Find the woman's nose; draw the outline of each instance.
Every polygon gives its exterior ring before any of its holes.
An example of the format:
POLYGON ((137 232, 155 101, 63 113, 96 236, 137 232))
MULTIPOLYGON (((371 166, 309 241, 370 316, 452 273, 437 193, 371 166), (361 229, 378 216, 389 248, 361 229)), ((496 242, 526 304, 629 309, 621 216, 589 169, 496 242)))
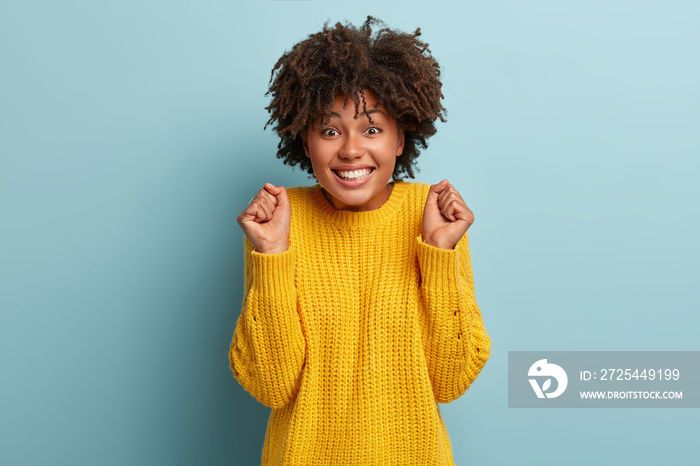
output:
POLYGON ((347 159, 353 159, 361 157, 364 153, 364 149, 361 142, 361 138, 358 136, 348 135, 344 140, 340 151, 339 152, 339 157, 347 159))

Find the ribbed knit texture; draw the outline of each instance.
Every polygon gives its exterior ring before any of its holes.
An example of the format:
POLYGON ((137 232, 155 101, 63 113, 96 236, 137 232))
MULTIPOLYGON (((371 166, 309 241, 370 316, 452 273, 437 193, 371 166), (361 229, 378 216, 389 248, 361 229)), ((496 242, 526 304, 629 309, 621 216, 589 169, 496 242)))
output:
POLYGON ((245 239, 245 288, 243 305, 229 353, 233 374, 242 386, 271 410, 262 456, 261 465, 342 466, 363 465, 454 465, 451 444, 438 405, 458 399, 474 381, 490 355, 490 342, 475 298, 467 234, 452 251, 440 249, 422 242, 422 216, 430 184, 396 181, 389 198, 380 209, 364 212, 337 210, 324 198, 319 185, 287 189, 292 211, 290 249, 280 254, 261 254, 245 239))

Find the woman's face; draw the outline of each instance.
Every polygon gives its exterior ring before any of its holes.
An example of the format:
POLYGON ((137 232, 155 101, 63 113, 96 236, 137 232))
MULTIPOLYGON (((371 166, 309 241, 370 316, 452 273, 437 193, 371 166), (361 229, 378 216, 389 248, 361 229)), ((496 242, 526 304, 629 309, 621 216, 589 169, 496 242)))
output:
POLYGON ((382 104, 376 108, 377 96, 368 89, 364 89, 367 112, 373 118, 371 125, 366 113, 360 113, 355 120, 355 102, 349 97, 347 107, 343 107, 343 95, 336 96, 331 111, 330 121, 322 126, 321 118, 311 122, 303 138, 303 143, 306 155, 310 158, 314 173, 319 183, 328 194, 335 208, 339 210, 365 211, 377 209, 385 203, 391 192, 391 188, 388 184, 392 176, 397 157, 402 153, 404 145, 404 133, 398 130, 396 121, 382 104))

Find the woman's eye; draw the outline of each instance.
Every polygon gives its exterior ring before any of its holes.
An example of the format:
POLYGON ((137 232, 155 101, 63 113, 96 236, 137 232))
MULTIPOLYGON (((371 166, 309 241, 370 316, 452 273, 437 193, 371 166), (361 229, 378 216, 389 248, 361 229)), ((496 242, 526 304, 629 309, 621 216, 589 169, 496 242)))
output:
POLYGON ((328 136, 334 136, 337 134, 335 130, 330 128, 329 128, 322 130, 321 134, 328 136))
POLYGON ((368 134, 373 135, 379 134, 381 130, 379 128, 373 127, 371 127, 367 129, 368 134))

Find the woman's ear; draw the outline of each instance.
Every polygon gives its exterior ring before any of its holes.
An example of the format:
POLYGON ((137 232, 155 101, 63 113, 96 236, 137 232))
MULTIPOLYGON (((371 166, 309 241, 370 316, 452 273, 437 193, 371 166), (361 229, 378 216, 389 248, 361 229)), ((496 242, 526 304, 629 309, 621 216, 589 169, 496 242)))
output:
POLYGON ((399 135, 397 147, 396 154, 397 157, 401 155, 403 152, 404 147, 405 143, 405 131, 400 129, 399 131, 399 135))

